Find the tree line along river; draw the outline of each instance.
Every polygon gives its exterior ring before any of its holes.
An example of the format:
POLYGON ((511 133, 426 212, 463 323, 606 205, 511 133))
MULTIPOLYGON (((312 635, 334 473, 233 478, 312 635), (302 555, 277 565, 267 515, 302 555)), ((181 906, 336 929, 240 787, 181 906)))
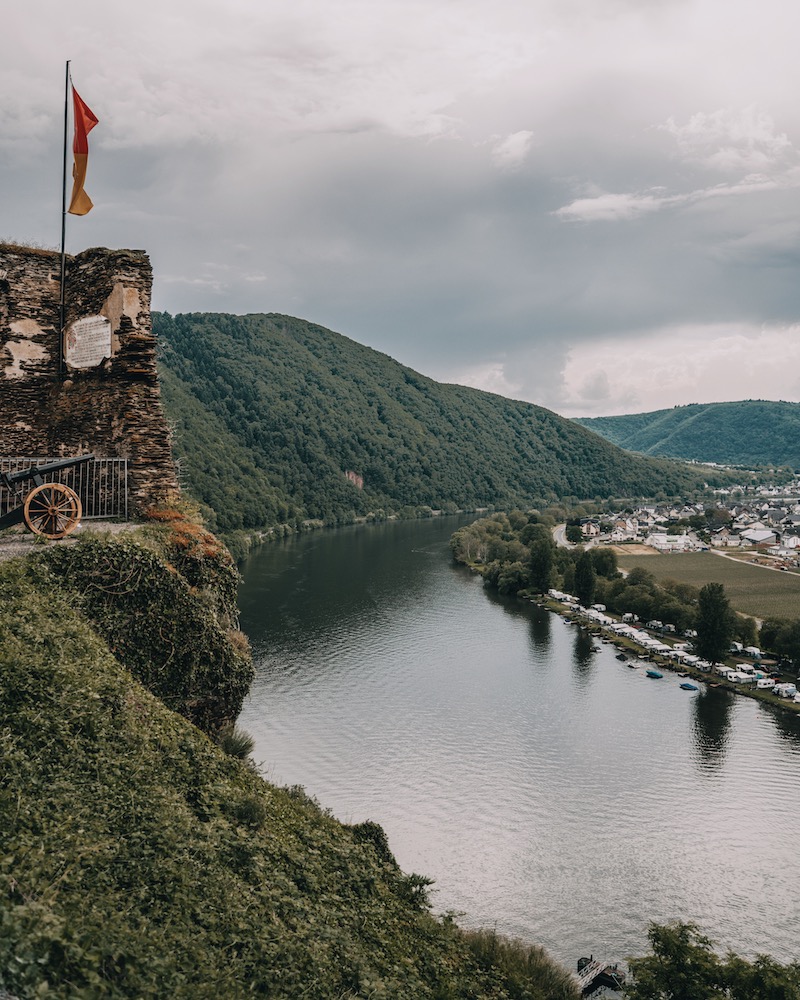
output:
POLYGON ((721 947, 750 956, 763 951, 784 962, 795 958, 798 886, 795 848, 800 828, 800 720, 721 690, 681 691, 676 674, 655 682, 615 660, 615 649, 540 607, 487 593, 480 579, 451 561, 448 536, 467 519, 439 518, 317 532, 264 546, 248 557, 240 594, 242 626, 253 644, 257 675, 239 723, 256 739, 255 758, 270 781, 301 785, 344 822, 372 819, 384 827, 401 867, 436 879, 432 901, 436 912, 457 911, 464 926, 496 926, 499 931, 541 943, 566 965, 591 952, 614 961, 645 952, 648 921, 693 920, 721 947))

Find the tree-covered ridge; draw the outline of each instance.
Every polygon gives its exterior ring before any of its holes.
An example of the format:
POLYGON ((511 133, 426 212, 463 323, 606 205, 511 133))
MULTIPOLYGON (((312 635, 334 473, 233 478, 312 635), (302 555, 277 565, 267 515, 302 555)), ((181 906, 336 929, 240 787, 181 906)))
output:
POLYGON ((185 483, 193 494, 216 512, 217 526, 224 531, 314 518, 333 524, 375 511, 400 512, 404 507, 469 508, 550 501, 565 497, 680 495, 702 484, 702 476, 675 463, 629 456, 592 433, 541 407, 465 387, 436 383, 380 353, 314 324, 282 315, 154 314, 153 323, 162 347, 161 368, 164 404, 175 431, 175 446, 185 483))
POLYGON ((780 401, 748 400, 705 404, 693 404, 645 413, 607 417, 579 418, 575 422, 594 431, 618 446, 644 454, 736 465, 774 465, 800 468, 800 404, 780 401))

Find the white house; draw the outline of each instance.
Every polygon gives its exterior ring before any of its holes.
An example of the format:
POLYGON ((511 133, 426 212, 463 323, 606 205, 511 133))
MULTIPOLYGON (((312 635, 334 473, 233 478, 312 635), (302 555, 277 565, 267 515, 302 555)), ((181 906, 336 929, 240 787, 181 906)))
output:
POLYGON ((702 547, 692 534, 670 535, 664 532, 653 532, 644 539, 646 544, 662 552, 682 552, 695 551, 702 547))
POLYGON ((739 534, 732 532, 728 527, 723 527, 714 532, 711 536, 711 545, 714 547, 737 547, 741 544, 739 534))
POLYGON ((618 518, 614 523, 611 533, 611 538, 612 542, 618 542, 632 540, 637 537, 639 529, 639 525, 637 520, 633 518, 618 518))

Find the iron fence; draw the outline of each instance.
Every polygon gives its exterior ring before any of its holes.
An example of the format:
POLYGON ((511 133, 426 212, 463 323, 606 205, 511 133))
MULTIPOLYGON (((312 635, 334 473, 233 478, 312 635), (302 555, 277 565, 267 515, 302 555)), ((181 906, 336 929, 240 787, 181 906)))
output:
MULTIPOLYGON (((79 495, 83 508, 83 519, 117 519, 128 520, 128 461, 121 458, 96 458, 90 461, 45 475, 45 481, 61 483, 71 488, 79 495)), ((31 483, 16 483, 11 490, 0 482, 0 515, 22 504, 31 487, 31 483)), ((26 457, 0 458, 0 471, 7 473, 16 472, 58 461, 64 456, 52 458, 26 457)))

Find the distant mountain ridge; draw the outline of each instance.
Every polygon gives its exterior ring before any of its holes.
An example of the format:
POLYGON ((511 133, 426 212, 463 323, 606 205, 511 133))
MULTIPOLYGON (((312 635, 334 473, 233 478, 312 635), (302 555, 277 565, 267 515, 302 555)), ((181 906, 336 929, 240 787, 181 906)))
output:
POLYGON ((782 401, 744 400, 746 401, 693 404, 644 413, 608 417, 578 418, 575 422, 599 434, 611 443, 641 454, 735 465, 770 465, 800 467, 800 404, 782 401))
POLYGON ((705 474, 668 461, 629 456, 593 433, 543 408, 457 385, 442 385, 363 345, 311 323, 283 315, 153 314, 153 324, 161 346, 160 373, 165 409, 174 429, 174 446, 187 489, 216 512, 216 527, 224 532, 313 518, 336 524, 382 509, 387 513, 421 505, 444 509, 548 503, 566 497, 678 495, 701 485, 705 474))

